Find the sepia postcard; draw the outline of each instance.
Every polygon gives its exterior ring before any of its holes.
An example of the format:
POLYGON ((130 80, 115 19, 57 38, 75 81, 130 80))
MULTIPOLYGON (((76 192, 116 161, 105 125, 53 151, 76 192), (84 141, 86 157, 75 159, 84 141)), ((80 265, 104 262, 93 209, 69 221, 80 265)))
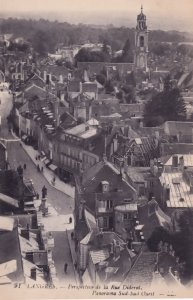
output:
POLYGON ((193 17, 193 0, 57 0, 0 0, 0 289, 1 299, 99 299, 136 298, 193 298, 193 17))

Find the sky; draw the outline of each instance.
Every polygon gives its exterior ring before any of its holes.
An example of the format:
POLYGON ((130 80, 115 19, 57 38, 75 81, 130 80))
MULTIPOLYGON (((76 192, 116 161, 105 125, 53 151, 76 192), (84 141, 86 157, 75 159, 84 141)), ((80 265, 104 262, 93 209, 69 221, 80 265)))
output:
POLYGON ((193 32, 193 20, 192 16, 193 12, 193 0, 0 0, 0 15, 3 15, 7 17, 12 16, 23 16, 27 17, 32 16, 43 17, 47 17, 51 19, 57 19, 60 21, 66 21, 74 23, 105 24, 111 23, 114 25, 131 25, 135 26, 136 16, 140 11, 141 4, 143 4, 144 12, 147 16, 151 29, 170 29, 185 30, 193 32))

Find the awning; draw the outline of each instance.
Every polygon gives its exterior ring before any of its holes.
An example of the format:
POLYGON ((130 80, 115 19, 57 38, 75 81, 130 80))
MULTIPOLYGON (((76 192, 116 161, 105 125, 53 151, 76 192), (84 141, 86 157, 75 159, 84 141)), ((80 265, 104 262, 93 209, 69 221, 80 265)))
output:
POLYGON ((46 159, 45 155, 42 159, 41 157, 41 160, 42 162, 46 160, 46 159))
POLYGON ((44 156, 45 156, 45 152, 43 151, 41 151, 41 155, 44 156))
POLYGON ((58 167, 53 164, 50 164, 49 166, 49 170, 50 169, 53 171, 55 171, 57 168, 58 167))

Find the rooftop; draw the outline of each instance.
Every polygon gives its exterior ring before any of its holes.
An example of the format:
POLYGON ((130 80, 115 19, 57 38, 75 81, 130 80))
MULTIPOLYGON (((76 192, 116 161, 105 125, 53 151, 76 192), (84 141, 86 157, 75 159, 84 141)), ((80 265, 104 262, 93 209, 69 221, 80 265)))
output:
POLYGON ((168 201, 167 199, 167 205, 168 207, 181 208, 188 208, 186 207, 192 208, 193 206, 193 194, 190 193, 190 186, 184 179, 181 171, 174 172, 170 171, 172 172, 163 172, 160 178, 160 180, 161 184, 167 186, 170 190, 170 196, 168 201))
POLYGON ((73 135, 75 135, 84 139, 90 138, 91 137, 95 135, 96 135, 97 131, 98 130, 92 127, 91 129, 88 125, 87 125, 83 123, 65 131, 67 133, 73 135))

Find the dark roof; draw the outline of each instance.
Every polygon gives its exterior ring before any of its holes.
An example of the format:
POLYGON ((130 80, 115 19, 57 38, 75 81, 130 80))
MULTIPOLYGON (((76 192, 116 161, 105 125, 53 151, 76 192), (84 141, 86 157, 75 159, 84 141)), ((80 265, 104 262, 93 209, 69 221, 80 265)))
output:
POLYGON ((159 254, 152 252, 144 252, 142 251, 137 258, 127 276, 123 284, 128 284, 132 286, 140 285, 141 286, 150 286, 153 280, 153 274, 155 270, 155 265, 157 261, 157 255, 159 254))
POLYGON ((85 200, 87 206, 92 210, 90 211, 95 211, 96 199, 100 200, 101 199, 109 199, 117 202, 115 203, 117 204, 121 202, 126 198, 131 198, 132 200, 135 193, 134 188, 128 184, 122 178, 121 174, 116 169, 112 168, 110 164, 104 162, 100 162, 92 167, 86 172, 83 174, 82 189, 82 196, 85 200), (107 181, 109 184, 109 192, 102 193, 102 186, 101 181, 107 181))
POLYGON ((0 264, 3 263, 7 262, 11 260, 16 260, 17 266, 17 270, 14 272, 6 276, 13 282, 23 282, 24 280, 23 268, 22 261, 19 239, 17 227, 10 232, 2 233, 0 235, 0 264))
POLYGON ((143 206, 140 206, 138 209, 140 223, 144 225, 143 229, 142 229, 144 236, 146 240, 150 237, 155 228, 162 226, 163 227, 168 230, 170 230, 171 226, 171 221, 170 217, 163 212, 156 201, 153 199, 143 206))
POLYGON ((25 89, 32 85, 33 84, 34 84, 42 88, 45 88, 46 85, 44 81, 41 77, 36 74, 35 74, 27 80, 24 85, 25 87, 25 89))
POLYGON ((68 92, 80 92, 80 81, 78 80, 73 80, 69 82, 68 87, 68 92))
POLYGON ((21 179, 16 171, 11 170, 8 170, 4 171, 0 171, 0 192, 4 194, 14 198, 17 199, 20 197, 23 191, 23 184, 21 179))
POLYGON ((61 123, 60 126, 62 129, 67 129, 71 127, 73 127, 77 125, 77 121, 70 113, 66 112, 65 112, 61 115, 60 120, 61 123))

